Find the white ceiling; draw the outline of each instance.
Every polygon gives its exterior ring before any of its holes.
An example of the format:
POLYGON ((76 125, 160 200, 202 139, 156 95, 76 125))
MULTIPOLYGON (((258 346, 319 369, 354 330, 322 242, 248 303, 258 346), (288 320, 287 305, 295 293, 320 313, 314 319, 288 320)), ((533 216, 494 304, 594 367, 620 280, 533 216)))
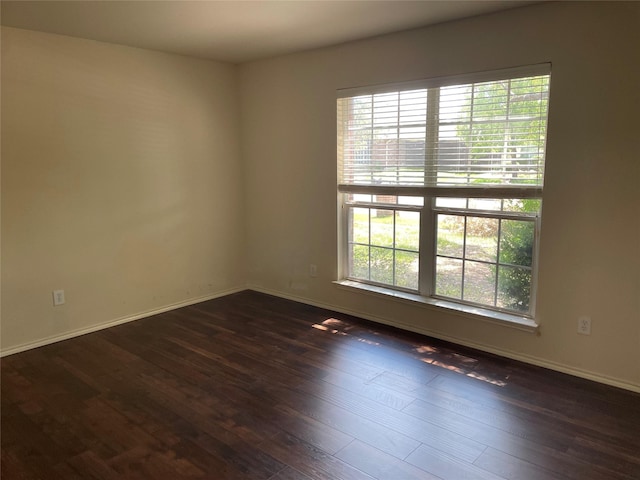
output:
POLYGON ((1 20, 3 25, 90 39, 234 63, 238 63, 325 46, 526 5, 535 2, 523 1, 447 0, 443 1, 365 0, 329 0, 195 1, 185 0, 163 1, 17 1, 1 0, 1 20))

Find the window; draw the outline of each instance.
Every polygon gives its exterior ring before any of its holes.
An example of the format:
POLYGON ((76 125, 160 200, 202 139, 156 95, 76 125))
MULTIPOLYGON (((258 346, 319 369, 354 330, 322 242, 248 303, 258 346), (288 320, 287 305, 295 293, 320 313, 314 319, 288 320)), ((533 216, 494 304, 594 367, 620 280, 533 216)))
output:
POLYGON ((550 67, 546 64, 524 68, 409 83, 339 91, 337 103, 338 126, 338 190, 341 203, 340 273, 342 279, 466 305, 528 317, 534 316, 537 249, 542 202, 550 67))

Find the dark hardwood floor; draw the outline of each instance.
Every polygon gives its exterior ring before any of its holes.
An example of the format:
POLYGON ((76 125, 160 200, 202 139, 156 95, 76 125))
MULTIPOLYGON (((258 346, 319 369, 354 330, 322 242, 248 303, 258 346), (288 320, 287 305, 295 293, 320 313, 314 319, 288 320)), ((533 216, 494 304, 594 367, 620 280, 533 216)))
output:
POLYGON ((3 358, 2 366, 2 479, 268 479, 275 480, 344 479, 542 480, 547 479, 594 480, 640 480, 640 395, 359 320, 351 317, 254 292, 247 291, 3 358))

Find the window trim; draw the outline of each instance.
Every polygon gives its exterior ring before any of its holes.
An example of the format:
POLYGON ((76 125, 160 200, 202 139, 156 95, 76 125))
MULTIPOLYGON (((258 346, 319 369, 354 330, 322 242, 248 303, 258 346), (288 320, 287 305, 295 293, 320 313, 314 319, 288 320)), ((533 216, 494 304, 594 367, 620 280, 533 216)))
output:
MULTIPOLYGON (((529 298, 530 304, 529 313, 517 313, 513 310, 503 308, 496 306, 489 306, 467 300, 461 300, 461 303, 492 311, 504 313, 511 316, 534 319, 536 310, 537 286, 537 273, 540 223, 540 215, 526 212, 512 212, 480 210, 433 206, 432 211, 434 217, 433 236, 437 238, 437 225, 434 218, 439 214, 452 215, 467 217, 481 217, 502 220, 527 221, 533 223, 533 233, 534 237, 531 266, 526 267, 519 265, 500 263, 500 248, 499 243, 500 235, 498 239, 498 248, 496 262, 481 261, 479 262, 494 265, 499 268, 501 266, 520 268, 528 268, 531 272, 531 288, 529 298)), ((434 289, 423 296, 458 303, 448 297, 437 294, 434 289)), ((438 254, 434 249, 433 254, 435 260, 427 268, 433 269, 430 273, 433 282, 435 282, 436 266, 438 254)), ((462 281, 464 286, 464 271, 462 281)), ((496 283, 498 275, 496 270, 496 283)))
MULTIPOLYGON (((409 186, 338 183, 337 188, 338 204, 338 280, 334 282, 339 287, 392 298, 398 300, 444 308, 459 313, 512 325, 528 331, 537 331, 538 325, 535 320, 537 291, 541 209, 537 215, 514 213, 513 218, 534 217, 534 240, 532 253, 530 303, 528 312, 521 313, 513 310, 439 296, 435 292, 437 216, 443 209, 434 205, 437 197, 525 199, 543 199, 542 180, 539 185, 462 186, 448 185, 436 186, 432 184, 409 186), (349 277, 349 213, 345 210, 355 205, 373 209, 378 205, 374 202, 347 202, 348 194, 408 196, 423 197, 425 206, 414 208, 398 205, 397 210, 420 210, 420 232, 418 293, 391 285, 384 285, 366 280, 349 277)), ((388 84, 341 89, 337 91, 337 99, 359 96, 420 89, 437 89, 447 86, 515 79, 534 76, 551 75, 551 63, 542 63, 528 66, 388 84)), ((486 212, 467 210, 464 216, 486 216, 490 218, 505 218, 511 216, 504 212, 486 212)), ((427 139, 437 134, 438 122, 429 122, 427 126, 427 139)), ((434 142, 425 141, 425 149, 429 149, 434 142)), ((385 203, 378 208, 395 209, 385 203)), ((427 102, 434 101, 434 95, 428 95, 427 102)), ((339 126, 337 134, 339 142, 342 134, 339 126)), ((425 150, 426 159, 431 155, 425 150)), ((427 113, 433 107, 427 106, 427 113)), ((338 169, 342 168, 339 160, 338 169)))
MULTIPOLYGON (((345 271, 344 279, 346 280, 364 283, 385 288, 402 291, 411 294, 422 295, 419 289, 413 289, 396 285, 392 285, 386 284, 369 279, 365 280, 354 276, 349 276, 349 254, 350 250, 349 245, 355 244, 358 245, 364 245, 358 242, 349 242, 349 227, 350 213, 345 213, 347 224, 347 232, 346 236, 347 248, 345 271)), ((348 209, 361 208, 387 210, 395 212, 399 212, 403 211, 420 213, 421 221, 424 213, 424 207, 420 206, 387 204, 376 202, 350 202, 344 202, 344 206, 348 209)), ((391 250, 395 253, 397 251, 403 251, 417 253, 420 266, 419 273, 422 273, 422 267, 423 255, 420 251, 414 252, 407 249, 368 244, 369 247, 382 248, 391 250)), ((395 278, 395 260, 394 262, 394 280, 395 278)), ((418 282, 418 287, 421 283, 419 277, 418 282)), ((420 248, 421 241, 417 247, 420 248)))
POLYGON ((406 305, 415 306, 442 311, 464 318, 482 321, 503 326, 530 333, 539 333, 540 325, 535 319, 503 312, 495 311, 480 307, 453 302, 437 298, 427 297, 381 286, 373 285, 351 280, 344 279, 331 282, 338 288, 347 291, 393 301, 406 305))

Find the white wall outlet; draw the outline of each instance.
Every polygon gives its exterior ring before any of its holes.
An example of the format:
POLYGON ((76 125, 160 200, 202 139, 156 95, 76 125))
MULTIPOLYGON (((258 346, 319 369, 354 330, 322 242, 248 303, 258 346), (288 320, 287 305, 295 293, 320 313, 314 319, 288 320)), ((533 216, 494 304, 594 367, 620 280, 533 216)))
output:
POLYGON ((591 318, 586 316, 581 316, 578 320, 578 327, 577 332, 580 334, 586 335, 590 335, 591 333, 591 318))
POLYGON ((309 275, 312 277, 317 277, 317 265, 313 264, 310 264, 309 269, 309 275))
POLYGON ((65 297, 64 290, 55 290, 52 292, 53 296, 53 305, 56 306, 63 305, 65 302, 65 297))

